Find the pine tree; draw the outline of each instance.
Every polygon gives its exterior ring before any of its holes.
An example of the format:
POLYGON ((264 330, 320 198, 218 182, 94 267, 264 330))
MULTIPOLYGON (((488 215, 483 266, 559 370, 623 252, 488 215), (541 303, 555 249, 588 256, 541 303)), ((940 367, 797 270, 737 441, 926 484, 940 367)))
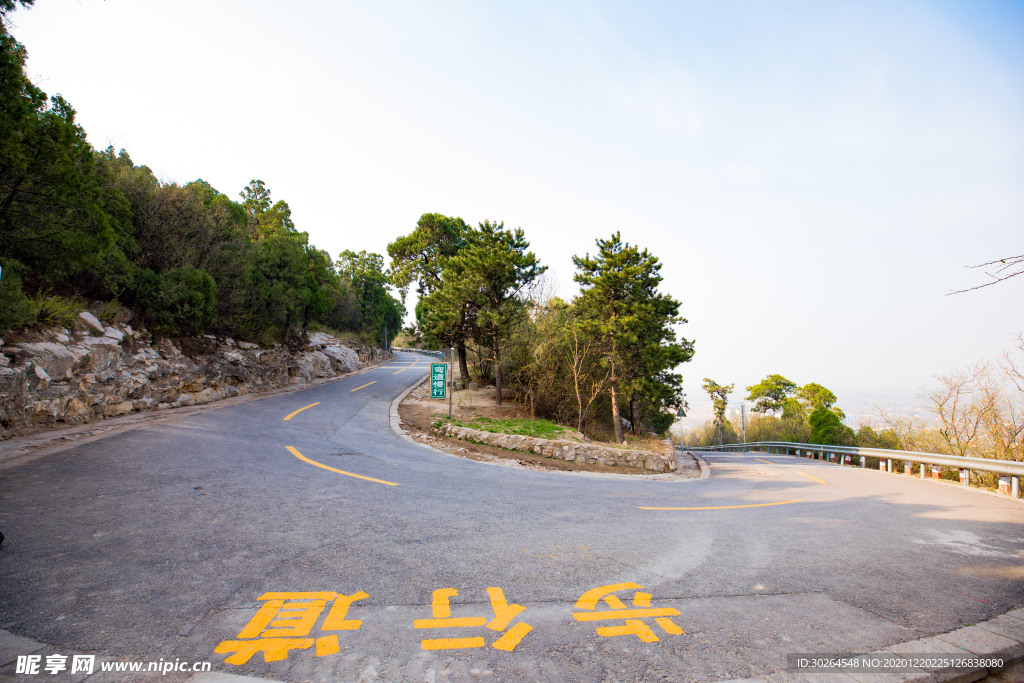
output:
POLYGON ((631 398, 634 422, 638 422, 641 399, 665 406, 682 402, 681 377, 667 372, 671 367, 689 360, 693 354, 693 343, 684 339, 677 343, 671 325, 687 321, 678 317, 679 302, 656 290, 662 281, 660 260, 644 249, 622 242, 620 233, 616 232, 609 240, 597 239, 598 253, 594 256, 572 257, 578 270, 573 280, 581 284, 581 293, 575 302, 589 332, 601 340, 604 358, 610 370, 609 382, 615 435, 618 442, 624 442, 619 398, 624 389, 631 398))

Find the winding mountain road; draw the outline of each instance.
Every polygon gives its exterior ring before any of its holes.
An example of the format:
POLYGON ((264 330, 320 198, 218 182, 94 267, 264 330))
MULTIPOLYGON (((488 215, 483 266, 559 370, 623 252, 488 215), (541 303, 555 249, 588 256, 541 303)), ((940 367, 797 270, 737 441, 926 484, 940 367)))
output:
POLYGON ((1024 604, 1024 503, 907 477, 789 457, 757 454, 708 454, 711 476, 700 480, 658 481, 518 469, 460 459, 413 443, 392 431, 388 412, 393 400, 427 373, 429 358, 401 360, 330 384, 151 424, 0 471, 0 526, 7 538, 0 550, 0 629, 50 644, 55 651, 91 652, 124 659, 212 661, 214 671, 290 681, 708 681, 764 677, 784 670, 786 653, 870 650, 979 622, 1024 604))

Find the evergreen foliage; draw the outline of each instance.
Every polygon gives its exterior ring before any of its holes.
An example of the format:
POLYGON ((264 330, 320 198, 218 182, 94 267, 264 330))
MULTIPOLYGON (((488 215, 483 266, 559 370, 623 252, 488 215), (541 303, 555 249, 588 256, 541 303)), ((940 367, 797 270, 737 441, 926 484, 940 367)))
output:
POLYGON ((841 418, 836 413, 825 406, 819 406, 811 414, 808 420, 811 427, 810 442, 815 444, 843 446, 852 446, 857 444, 856 435, 852 429, 841 422, 841 418))
POLYGON ((747 387, 749 393, 747 400, 755 401, 754 411, 764 413, 770 410, 774 414, 784 409, 786 398, 792 395, 797 390, 797 385, 779 374, 770 374, 758 384, 747 387))
MULTIPOLYGON (((620 404, 620 396, 629 397, 634 433, 638 433, 641 400, 659 409, 682 404, 681 376, 668 372, 671 368, 693 356, 693 344, 685 340, 677 343, 672 325, 687 322, 678 316, 679 302, 656 290, 662 281, 660 261, 647 251, 622 241, 620 233, 616 232, 607 240, 597 239, 598 252, 592 257, 588 254, 573 258, 578 270, 573 279, 581 285, 581 292, 574 305, 580 310, 585 332, 601 340, 602 359, 610 370, 609 383, 613 427, 617 441, 623 441, 620 404)), ((667 428, 672 419, 668 413, 659 420, 660 432, 667 428)))
POLYGON ((532 415, 551 417, 580 431, 597 419, 610 427, 617 442, 623 440, 620 400, 628 401, 631 429, 639 436, 642 427, 661 435, 673 421, 674 408, 685 405, 681 376, 670 371, 693 356, 693 342, 677 338, 673 326, 687 322, 678 316, 679 302, 659 291, 661 262, 649 252, 623 242, 618 232, 607 240, 597 240, 598 254, 574 258, 582 291, 574 301, 546 300, 538 283, 545 268, 530 251, 522 229, 508 230, 503 224, 486 221, 473 229, 460 218, 424 213, 413 231, 390 244, 392 283, 406 290, 415 282, 421 297, 417 304, 415 337, 429 346, 459 348, 462 377, 494 382, 499 389, 507 379, 513 390, 529 403, 532 415), (467 351, 475 356, 472 372, 467 361, 467 351))
MULTIPOLYGON (((0 333, 34 321, 56 321, 53 301, 117 301, 133 310, 137 318, 158 334, 171 336, 215 332, 269 344, 303 337, 311 324, 326 325, 382 341, 386 330, 391 339, 399 331, 405 307, 388 292, 388 278, 380 255, 342 253, 340 271, 327 253, 309 244, 308 234, 297 229, 286 201, 274 201, 263 180, 252 180, 236 202, 201 179, 184 185, 160 182, 146 166, 136 165, 125 150, 94 150, 76 119, 73 107, 59 95, 50 98, 25 75, 26 50, 8 33, 5 21, 0 24, 0 265, 0 333)), ((0 0, 0 15, 7 16, 16 0, 0 0)))

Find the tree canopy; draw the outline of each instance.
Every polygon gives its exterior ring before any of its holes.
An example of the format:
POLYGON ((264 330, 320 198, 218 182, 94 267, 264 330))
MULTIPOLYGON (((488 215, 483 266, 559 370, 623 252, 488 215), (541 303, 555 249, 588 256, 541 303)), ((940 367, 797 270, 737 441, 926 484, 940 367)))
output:
POLYGON ((609 384, 613 425, 617 442, 623 440, 620 404, 620 395, 624 392, 631 399, 633 423, 638 422, 640 397, 644 395, 659 406, 681 405, 681 377, 668 372, 673 366, 691 359, 694 345, 686 340, 676 343, 672 325, 687 322, 678 316, 679 302, 659 291, 661 262, 647 251, 622 241, 620 232, 616 232, 607 240, 597 238, 597 254, 572 257, 577 269, 574 279, 582 287, 576 303, 588 332, 601 340, 601 352, 610 371, 609 384))
POLYGON ((830 408, 837 400, 835 394, 820 384, 814 383, 809 383, 799 388, 796 392, 796 396, 803 401, 813 410, 821 407, 830 408))
POLYGON ((797 390, 797 385, 779 374, 771 374, 757 384, 747 387, 748 394, 747 399, 755 402, 754 411, 762 413, 772 411, 773 415, 783 409, 785 399, 793 394, 797 390))
MULTIPOLYGON (((183 185, 160 182, 146 165, 136 165, 126 150, 93 150, 71 104, 59 96, 48 97, 25 74, 26 50, 0 24, 0 211, 0 264, 5 272, 0 284, 0 331, 34 322, 55 297, 70 301, 104 301, 126 306, 155 333, 169 336, 216 332, 270 344, 304 336, 310 325, 329 325, 382 338, 385 326, 393 334, 399 330, 404 308, 390 293, 379 255, 373 268, 339 273, 329 256, 309 243, 308 233, 297 230, 287 201, 272 199, 270 190, 262 180, 252 179, 235 202, 201 179, 183 185)), ((17 4, 12 0, 0 0, 0 11, 6 16, 17 4)))

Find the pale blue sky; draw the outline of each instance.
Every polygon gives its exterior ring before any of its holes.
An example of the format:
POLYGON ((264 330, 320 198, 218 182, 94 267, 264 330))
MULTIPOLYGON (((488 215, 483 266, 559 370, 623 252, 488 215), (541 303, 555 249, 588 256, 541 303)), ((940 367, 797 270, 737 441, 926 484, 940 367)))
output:
POLYGON ((167 180, 205 179, 232 197, 252 178, 263 178, 320 248, 378 251, 430 211, 522 227, 566 298, 574 293, 572 258, 616 230, 664 259, 664 289, 681 300, 698 353, 685 370, 688 394, 697 416, 708 414, 701 378, 747 386, 770 372, 831 387, 849 413, 867 412, 874 401, 910 408, 931 374, 996 354, 1024 329, 1024 279, 949 298, 945 292, 982 282, 983 275, 962 266, 1024 252, 1024 8, 1021 2, 422 3, 38 0, 38 7, 14 13, 14 34, 29 48, 29 73, 48 94, 62 93, 75 107, 94 145, 123 147, 167 180))

